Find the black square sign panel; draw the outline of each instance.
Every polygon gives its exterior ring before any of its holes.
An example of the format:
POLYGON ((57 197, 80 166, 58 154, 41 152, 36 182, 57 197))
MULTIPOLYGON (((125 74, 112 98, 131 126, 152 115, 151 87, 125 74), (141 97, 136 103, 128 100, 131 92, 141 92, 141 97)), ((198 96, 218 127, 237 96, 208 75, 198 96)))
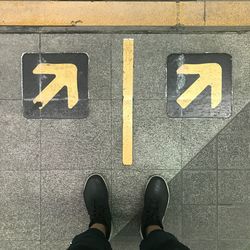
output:
POLYGON ((34 119, 38 118, 65 119, 86 118, 88 115, 88 56, 83 53, 49 53, 41 54, 25 53, 22 58, 22 84, 24 117, 34 119))
POLYGON ((232 81, 232 59, 230 55, 226 54, 206 53, 202 54, 173 54, 168 56, 167 65, 167 112, 170 117, 228 117, 231 115, 232 81))

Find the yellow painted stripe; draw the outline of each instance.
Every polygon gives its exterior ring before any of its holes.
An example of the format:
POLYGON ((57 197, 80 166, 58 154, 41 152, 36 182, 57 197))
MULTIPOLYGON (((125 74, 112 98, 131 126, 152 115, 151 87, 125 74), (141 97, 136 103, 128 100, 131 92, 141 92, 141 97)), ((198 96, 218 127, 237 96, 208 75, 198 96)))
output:
POLYGON ((209 26, 250 26, 250 1, 223 1, 221 2, 207 1, 206 6, 206 25, 209 26))
POLYGON ((123 42, 123 165, 132 165, 133 159, 133 81, 134 47, 134 39, 124 39, 123 42))
POLYGON ((74 25, 81 26, 158 26, 171 26, 176 24, 176 4, 173 2, 169 3, 161 2, 94 2, 72 1, 0 1, 0 25, 33 26, 70 26, 74 25))
POLYGON ((178 20, 180 25, 185 26, 204 26, 205 24, 205 20, 204 16, 205 12, 204 9, 205 7, 204 2, 200 1, 196 1, 198 2, 179 2, 178 6, 179 12, 178 20))
POLYGON ((206 1, 186 2, 160 2, 154 1, 150 2, 136 1, 114 1, 110 2, 104 1, 95 2, 85 1, 46 1, 0 1, 0 26, 175 26, 177 25, 188 26, 250 26, 250 1, 215 1, 206 1))

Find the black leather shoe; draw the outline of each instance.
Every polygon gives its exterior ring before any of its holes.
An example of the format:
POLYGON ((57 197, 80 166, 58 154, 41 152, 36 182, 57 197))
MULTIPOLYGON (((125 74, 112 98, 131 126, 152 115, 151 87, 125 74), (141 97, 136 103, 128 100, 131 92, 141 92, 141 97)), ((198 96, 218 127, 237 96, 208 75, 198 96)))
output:
POLYGON ((93 224, 98 223, 105 225, 106 229, 106 238, 108 239, 110 238, 111 228, 111 214, 109 205, 108 190, 104 180, 100 175, 93 175, 88 178, 88 179, 85 185, 84 194, 84 199, 88 213, 90 217, 90 222, 89 226, 90 228, 93 224))
POLYGON ((147 235, 146 234, 146 228, 151 225, 157 225, 161 227, 163 230, 163 226, 162 222, 168 205, 169 199, 169 189, 167 184, 163 178, 158 176, 155 176, 151 177, 146 187, 146 189, 144 199, 144 205, 141 222, 141 234, 144 239, 147 235))

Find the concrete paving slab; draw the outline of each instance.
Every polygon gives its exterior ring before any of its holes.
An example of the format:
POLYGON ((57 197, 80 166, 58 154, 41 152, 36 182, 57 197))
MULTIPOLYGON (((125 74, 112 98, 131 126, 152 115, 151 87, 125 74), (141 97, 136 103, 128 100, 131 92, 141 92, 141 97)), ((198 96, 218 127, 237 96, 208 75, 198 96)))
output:
POLYGON ((60 240, 56 241, 52 240, 54 241, 43 241, 41 244, 41 249, 52 250, 63 250, 68 248, 70 244, 71 241, 66 241, 60 240))
POLYGON ((42 169, 101 169, 99 168, 111 169, 111 101, 107 100, 91 100, 89 104, 90 113, 87 119, 82 120, 42 120, 41 128, 42 132, 42 137, 41 141, 42 147, 42 169))
POLYGON ((217 249, 217 242, 213 240, 200 240, 196 241, 190 240, 184 240, 184 244, 186 244, 190 249, 195 250, 213 250, 217 249))
POLYGON ((235 117, 221 132, 220 134, 225 135, 229 134, 233 136, 244 137, 249 137, 250 135, 249 133, 250 129, 250 103, 248 103, 235 117))
POLYGON ((1 242, 5 240, 11 240, 13 241, 18 240, 22 240, 35 241, 40 239, 40 175, 39 171, 26 172, 22 171, 0 171, 0 181, 1 185, 0 194, 1 205, 0 214, 0 236, 1 242))
MULTIPOLYGON (((94 171, 69 170, 67 171, 42 171, 41 175, 41 239, 49 241, 50 240, 71 240, 76 235, 86 230, 89 224, 89 217, 84 204, 83 195, 83 188, 87 179, 94 171)), ((111 190, 111 171, 102 172, 102 173, 110 190, 111 190)))
POLYGON ((182 220, 183 222, 183 236, 182 234, 183 239, 202 240, 215 240, 217 236, 217 217, 216 206, 198 205, 184 205, 183 208, 182 220))
POLYGON ((244 136, 238 137, 237 134, 225 134, 223 135, 219 135, 218 140, 218 146, 219 158, 218 165, 219 169, 249 169, 250 167, 250 136, 244 136))
POLYGON ((1 241, 1 245, 0 248, 2 250, 40 250, 40 241, 15 241, 11 240, 7 241, 3 240, 5 241, 1 241))
POLYGON ((98 34, 45 34, 41 36, 41 51, 48 53, 67 53, 76 53, 78 52, 83 53, 87 53, 89 57, 89 70, 88 74, 89 92, 89 99, 107 99, 111 98, 111 46, 110 35, 98 34))
POLYGON ((250 128, 250 104, 248 104, 224 130, 220 134, 218 137, 218 169, 250 169, 250 132, 249 134, 250 128))
MULTIPOLYGON (((182 232, 182 205, 178 204, 180 205, 174 204, 174 203, 170 201, 166 214, 164 218, 164 230, 172 234, 174 234, 181 242, 182 232)), ((172 193, 173 195, 173 192, 172 193)), ((171 193, 170 194, 171 196, 171 193)))
POLYGON ((188 119, 182 120, 182 167, 184 167, 202 148, 211 141, 221 129, 225 126, 228 121, 228 120, 221 119, 217 118, 209 119, 203 118, 197 118, 195 119, 188 119))
POLYGON ((0 102, 0 114, 1 118, 0 123, 0 156, 0 170, 39 170, 40 168, 39 162, 40 154, 40 121, 26 120, 22 114, 21 101, 6 100, 0 102))
MULTIPOLYGON (((165 117, 165 105, 164 100, 136 100, 134 103, 134 133, 133 138, 134 142, 133 149, 134 154, 133 161, 133 166, 137 166, 144 169, 181 169, 181 124, 178 120, 165 117)), ((113 168, 117 168, 121 167, 123 168, 121 159, 122 153, 122 110, 121 101, 115 100, 112 105, 113 107, 112 113, 113 141, 113 168)))
POLYGON ((0 99, 21 99, 22 96, 21 91, 21 57, 23 53, 28 52, 39 52, 39 34, 0 34, 0 59, 1 57, 0 64, 0 99))
POLYGON ((250 237, 250 214, 249 205, 247 204, 245 205, 219 206, 218 209, 218 231, 219 239, 249 239, 250 237))
POLYGON ((250 240, 220 240, 218 243, 218 250, 233 250, 237 249, 242 250, 248 250, 250 247, 250 240))
POLYGON ((184 169, 189 170, 216 170, 217 168, 217 142, 216 138, 213 140, 204 147, 184 168, 184 169))
POLYGON ((223 170, 218 172, 218 200, 219 204, 250 204, 250 171, 232 170, 223 170))
POLYGON ((182 171, 181 171, 177 173, 168 183, 170 191, 171 198, 170 200, 170 204, 175 205, 181 205, 183 202, 183 186, 182 175, 183 175, 182 171))
POLYGON ((216 204, 217 200, 217 195, 216 191, 217 187, 217 176, 216 171, 183 171, 183 203, 186 204, 206 204, 211 205, 216 204))

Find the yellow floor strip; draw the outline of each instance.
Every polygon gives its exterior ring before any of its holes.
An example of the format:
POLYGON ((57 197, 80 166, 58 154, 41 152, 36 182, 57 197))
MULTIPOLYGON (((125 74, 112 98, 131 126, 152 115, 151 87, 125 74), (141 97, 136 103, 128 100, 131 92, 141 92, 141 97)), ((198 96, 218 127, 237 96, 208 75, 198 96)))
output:
POLYGON ((208 1, 206 3, 206 25, 209 26, 250 26, 250 1, 224 1, 220 2, 208 1))
POLYGON ((133 159, 133 81, 134 47, 134 39, 124 39, 123 42, 123 158, 123 165, 132 165, 133 159))
POLYGON ((94 2, 72 1, 0 1, 0 25, 31 26, 114 26, 174 26, 176 23, 176 4, 173 2, 124 2, 94 2))
POLYGON ((160 2, 154 1, 150 2, 136 1, 100 1, 96 2, 84 1, 0 1, 0 26, 177 26, 175 25, 190 26, 250 26, 250 1, 215 1, 217 0, 203 2, 205 1, 189 2, 160 2))

